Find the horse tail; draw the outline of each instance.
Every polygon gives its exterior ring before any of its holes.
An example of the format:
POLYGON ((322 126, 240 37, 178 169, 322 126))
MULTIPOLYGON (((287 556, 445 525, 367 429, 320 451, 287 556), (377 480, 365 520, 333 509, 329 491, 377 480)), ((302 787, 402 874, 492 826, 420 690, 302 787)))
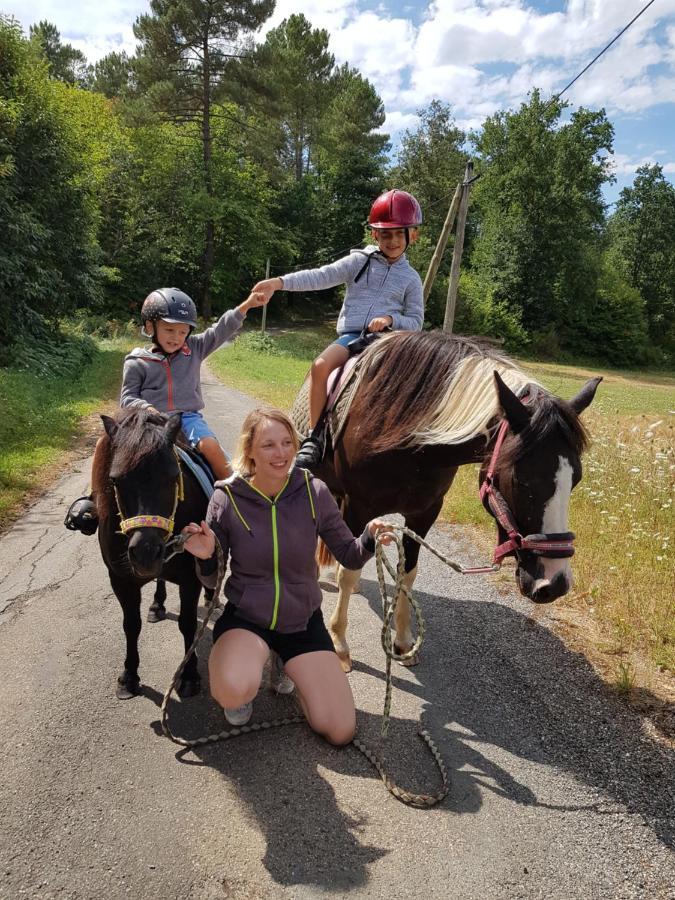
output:
POLYGON ((318 539, 316 554, 316 560, 319 567, 328 567, 336 562, 335 558, 327 546, 321 538, 318 539))

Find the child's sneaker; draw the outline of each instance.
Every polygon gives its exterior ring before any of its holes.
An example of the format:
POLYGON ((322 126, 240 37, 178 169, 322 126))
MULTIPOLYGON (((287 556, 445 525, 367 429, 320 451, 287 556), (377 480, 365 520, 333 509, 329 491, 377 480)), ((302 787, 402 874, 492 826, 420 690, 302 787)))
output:
POLYGON ((252 715, 253 704, 250 702, 234 709, 224 709, 224 716, 228 723, 234 726, 242 726, 249 722, 252 715))
POLYGON ((295 685, 291 678, 285 672, 283 664, 280 656, 275 653, 272 660, 271 685, 273 690, 277 693, 287 695, 292 693, 295 689, 295 685))

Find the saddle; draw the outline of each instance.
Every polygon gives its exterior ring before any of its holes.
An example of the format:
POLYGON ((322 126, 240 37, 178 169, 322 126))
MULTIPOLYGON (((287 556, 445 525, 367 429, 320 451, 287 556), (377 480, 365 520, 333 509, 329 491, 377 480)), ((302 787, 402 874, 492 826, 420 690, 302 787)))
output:
MULTIPOLYGON (((327 423, 327 435, 334 448, 342 433, 358 381, 358 374, 361 367, 363 351, 381 336, 380 333, 369 333, 364 329, 361 334, 348 345, 350 356, 343 366, 331 373, 328 380, 326 405, 323 414, 327 423)), ((302 439, 310 433, 309 420, 309 374, 296 397, 291 410, 291 418, 302 439)))

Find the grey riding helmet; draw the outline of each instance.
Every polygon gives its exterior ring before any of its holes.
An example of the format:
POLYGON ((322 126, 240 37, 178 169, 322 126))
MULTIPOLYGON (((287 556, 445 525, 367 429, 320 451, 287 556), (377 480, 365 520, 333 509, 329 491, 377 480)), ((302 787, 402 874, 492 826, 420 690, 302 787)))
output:
POLYGON ((148 321, 162 320, 174 324, 187 324, 191 331, 197 326, 197 309, 192 299, 185 293, 179 289, 172 287, 153 290, 144 300, 141 311, 141 317, 143 325, 148 321))

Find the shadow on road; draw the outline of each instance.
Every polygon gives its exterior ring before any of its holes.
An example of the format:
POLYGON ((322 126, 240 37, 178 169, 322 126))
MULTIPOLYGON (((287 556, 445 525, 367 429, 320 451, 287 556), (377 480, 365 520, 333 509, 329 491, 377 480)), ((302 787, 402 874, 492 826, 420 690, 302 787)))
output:
MULTIPOLYGON (((417 592, 427 623, 427 636, 414 682, 394 668, 394 713, 384 749, 390 774, 403 786, 414 791, 436 790, 439 775, 416 733, 416 712, 406 716, 396 714, 401 705, 423 703, 423 723, 437 741, 453 784, 448 799, 433 811, 421 812, 396 807, 396 817, 475 814, 489 791, 517 804, 566 811, 589 809, 600 815, 614 813, 612 798, 645 818, 663 844, 673 847, 674 754, 643 733, 639 718, 613 697, 582 656, 569 651, 554 633, 498 602, 469 602, 417 592), (584 792, 585 803, 554 804, 538 797, 505 766, 494 762, 494 748, 535 764, 567 772, 592 790, 584 792)), ((176 756, 183 764, 208 766, 218 771, 235 789, 267 840, 263 863, 277 884, 304 884, 345 891, 368 882, 368 866, 390 850, 362 843, 360 832, 368 818, 368 804, 358 802, 365 789, 352 779, 380 780, 376 772, 354 748, 334 749, 301 725, 242 737, 189 752, 178 750, 176 756), (321 770, 336 773, 330 779, 346 786, 339 798, 321 770)), ((205 695, 187 703, 170 703, 171 729, 187 739, 222 730, 225 724, 215 704, 205 695)), ((255 719, 262 720, 295 712, 294 701, 261 690, 256 701, 255 719)), ((360 737, 376 745, 381 715, 360 708, 357 720, 360 737)), ((356 676, 383 682, 384 666, 380 653, 372 653, 377 665, 355 659, 356 676)), ((362 579, 360 591, 378 615, 380 604, 377 583, 362 579)), ((207 633, 200 646, 201 667, 205 683, 210 637, 207 633)), ((162 695, 146 687, 145 692, 159 707, 162 695)), ((382 683, 373 689, 380 705, 382 683)))

